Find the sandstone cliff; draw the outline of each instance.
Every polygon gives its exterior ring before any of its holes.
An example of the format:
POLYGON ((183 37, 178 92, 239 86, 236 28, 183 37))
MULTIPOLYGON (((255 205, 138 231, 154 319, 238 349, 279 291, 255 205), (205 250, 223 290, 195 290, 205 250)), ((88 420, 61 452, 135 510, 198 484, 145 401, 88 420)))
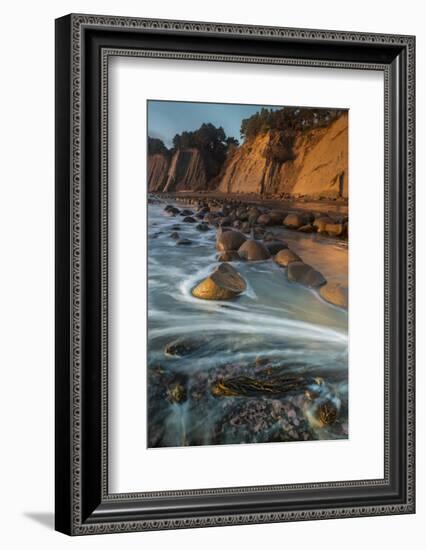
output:
POLYGON ((290 149, 279 131, 270 131, 247 141, 230 155, 219 178, 220 182, 218 188, 221 192, 270 194, 285 193, 292 195, 306 195, 312 197, 324 196, 328 197, 341 196, 348 197, 348 115, 345 113, 327 127, 309 130, 301 133, 295 139, 290 149))
POLYGON ((162 191, 166 192, 215 190, 227 193, 287 194, 295 196, 305 195, 314 198, 321 197, 348 197, 348 114, 345 112, 328 126, 303 131, 291 137, 283 131, 271 130, 246 141, 239 147, 230 146, 225 162, 221 165, 207 154, 195 148, 181 149, 148 155, 148 191, 162 191))
POLYGON ((148 179, 148 188, 151 192, 160 191, 167 192, 186 191, 190 190, 195 191, 200 191, 210 189, 209 184, 220 170, 221 166, 212 158, 195 148, 189 148, 187 149, 180 149, 171 154, 160 154, 148 155, 147 169, 148 179))

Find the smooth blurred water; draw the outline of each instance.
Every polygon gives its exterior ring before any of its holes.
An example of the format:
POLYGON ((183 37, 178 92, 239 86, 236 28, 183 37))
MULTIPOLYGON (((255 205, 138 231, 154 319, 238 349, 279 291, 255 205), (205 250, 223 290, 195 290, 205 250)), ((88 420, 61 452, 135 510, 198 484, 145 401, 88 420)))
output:
MULTIPOLYGON (((169 217, 164 214, 164 204, 149 204, 148 234, 148 369, 159 369, 191 377, 230 365, 243 365, 247 368, 259 359, 272 365, 285 366, 286 373, 323 378, 343 400, 347 402, 347 329, 348 317, 346 312, 323 301, 316 292, 299 285, 288 282, 285 269, 278 266, 271 260, 263 262, 232 262, 247 283, 247 290, 232 301, 205 301, 192 297, 191 290, 199 281, 210 274, 217 265, 214 227, 206 232, 197 231, 196 224, 184 223, 181 216, 169 217), (164 352, 166 345, 180 338, 196 343, 194 352, 184 357, 167 357, 164 352), (178 245, 170 235, 176 230, 181 238, 191 239, 192 245, 178 245), (172 229, 177 223, 180 229, 172 229)), ((189 444, 181 439, 182 416, 188 408, 192 410, 191 423, 203 422, 189 402, 179 405, 160 398, 158 393, 148 392, 149 404, 149 423, 163 423, 163 445, 189 444)), ((215 422, 220 411, 212 411, 222 400, 209 397, 209 414, 215 422)), ((200 408, 200 414, 206 414, 206 408, 200 408)), ((191 431, 191 424, 184 429, 191 431)))

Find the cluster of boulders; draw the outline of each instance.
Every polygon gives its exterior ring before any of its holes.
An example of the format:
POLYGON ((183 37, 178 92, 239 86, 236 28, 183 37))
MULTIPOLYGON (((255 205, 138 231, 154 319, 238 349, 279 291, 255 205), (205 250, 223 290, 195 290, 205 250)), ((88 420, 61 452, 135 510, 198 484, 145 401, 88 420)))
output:
MULTIPOLYGON (((348 291, 346 286, 338 283, 328 282, 321 273, 303 261, 280 236, 271 232, 268 227, 276 225, 303 232, 316 232, 336 237, 347 237, 347 218, 341 217, 332 219, 328 216, 322 215, 315 216, 312 212, 290 212, 262 209, 233 200, 224 202, 216 199, 205 201, 186 199, 190 204, 194 203, 198 209, 181 208, 168 204, 164 209, 165 215, 182 218, 182 222, 192 224, 199 231, 209 231, 213 225, 217 227, 216 241, 217 259, 221 264, 207 277, 196 285, 192 292, 194 297, 207 300, 228 300, 234 298, 246 290, 246 281, 228 262, 249 261, 264 261, 272 259, 281 267, 286 268, 288 280, 318 290, 323 299, 339 307, 348 308, 348 291)), ((175 240, 177 245, 192 245, 191 239, 181 239, 178 231, 181 225, 175 223, 170 237, 175 240)))
POLYGON ((288 280, 313 289, 318 289, 322 297, 329 302, 347 309, 347 289, 341 285, 329 284, 321 273, 306 263, 294 252, 289 248, 287 243, 272 234, 267 234, 263 242, 254 239, 248 238, 239 231, 223 228, 219 228, 217 232, 216 247, 219 253, 218 260, 222 263, 206 278, 201 281, 192 291, 193 296, 201 299, 212 300, 225 300, 234 298, 246 290, 246 282, 236 269, 227 262, 240 261, 264 261, 272 259, 280 266, 286 268, 288 280))
POLYGON ((186 208, 182 210, 170 204, 165 207, 166 215, 175 216, 179 215, 184 217, 183 222, 196 223, 198 219, 215 226, 232 227, 247 234, 253 229, 260 230, 272 226, 283 226, 289 229, 307 233, 317 233, 336 238, 347 239, 348 235, 348 215, 316 213, 309 211, 273 209, 232 199, 194 199, 181 197, 180 201, 195 206, 194 210, 186 208))

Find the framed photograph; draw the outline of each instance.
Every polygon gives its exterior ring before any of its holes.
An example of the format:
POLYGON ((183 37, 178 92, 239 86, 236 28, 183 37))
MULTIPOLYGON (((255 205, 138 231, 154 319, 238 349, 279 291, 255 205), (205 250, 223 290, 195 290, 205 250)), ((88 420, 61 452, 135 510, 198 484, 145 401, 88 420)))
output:
POLYGON ((56 530, 73 535, 414 513, 414 320, 415 38, 406 36, 72 14, 56 20, 56 530))

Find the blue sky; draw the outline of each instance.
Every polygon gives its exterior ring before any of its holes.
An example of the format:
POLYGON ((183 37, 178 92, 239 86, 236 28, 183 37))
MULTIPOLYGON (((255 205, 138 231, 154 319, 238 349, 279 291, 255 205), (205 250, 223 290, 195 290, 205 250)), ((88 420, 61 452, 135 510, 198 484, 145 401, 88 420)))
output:
POLYGON ((171 147, 173 137, 183 131, 192 131, 197 129, 205 122, 210 122, 217 127, 222 126, 227 136, 232 136, 240 141, 240 128, 242 119, 249 117, 261 109, 263 105, 250 105, 215 103, 203 103, 148 100, 148 136, 161 139, 167 147, 171 147))

